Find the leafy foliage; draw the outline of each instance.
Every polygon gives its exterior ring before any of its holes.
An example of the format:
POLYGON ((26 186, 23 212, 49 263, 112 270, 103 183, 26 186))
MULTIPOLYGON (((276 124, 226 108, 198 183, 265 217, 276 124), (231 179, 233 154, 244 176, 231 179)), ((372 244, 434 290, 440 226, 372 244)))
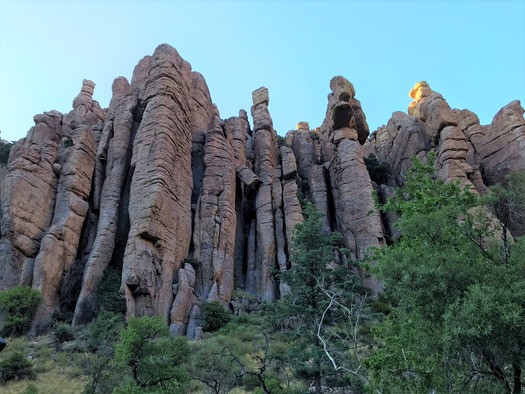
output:
POLYGON ((120 295, 120 291, 121 273, 117 270, 109 266, 104 272, 104 276, 99 287, 98 288, 96 296, 96 303, 99 309, 103 311, 107 311, 119 314, 124 314, 126 311, 126 307, 125 300, 120 295))
POLYGON ((23 393, 24 394, 38 394, 38 390, 36 386, 32 383, 29 383, 26 387, 23 393))
POLYGON ((124 327, 124 320, 122 315, 107 311, 101 311, 96 320, 87 326, 87 339, 89 348, 93 351, 112 354, 114 350, 113 345, 119 338, 120 332, 124 327))
POLYGON ((207 335, 205 339, 191 344, 192 354, 189 373, 193 380, 199 382, 211 392, 217 394, 230 392, 236 387, 241 387, 250 392, 279 394, 290 393, 295 386, 290 383, 292 377, 288 366, 282 362, 282 354, 288 352, 288 346, 285 339, 281 340, 271 335, 265 318, 263 314, 251 313, 253 314, 236 317, 218 331, 211 335, 207 335))
POLYGON ((347 375, 357 375, 359 360, 359 352, 355 351, 358 320, 364 317, 364 307, 366 303, 366 293, 362 292, 361 280, 347 263, 335 263, 346 260, 347 250, 342 247, 342 236, 336 232, 329 235, 322 234, 322 226, 319 213, 310 203, 304 211, 306 219, 303 223, 296 226, 292 247, 292 268, 286 272, 282 273, 281 280, 291 287, 291 293, 285 296, 277 305, 275 316, 278 321, 278 328, 286 333, 291 348, 282 356, 293 368, 296 376, 314 385, 316 392, 320 392, 322 384, 327 384, 337 376, 339 381, 344 380, 346 385, 352 384, 347 375))
POLYGON ((4 358, 0 360, 0 382, 7 382, 11 380, 30 379, 34 378, 35 374, 32 368, 32 363, 26 359, 24 355, 20 352, 11 352, 4 358))
POLYGON ((288 147, 288 143, 287 145, 285 137, 279 135, 278 134, 276 138, 277 146, 278 148, 282 146, 284 146, 288 147))
POLYGON ((190 375, 193 379, 202 383, 207 387, 210 392, 218 394, 227 393, 234 387, 240 383, 242 378, 241 366, 235 363, 235 351, 239 345, 234 338, 229 337, 222 335, 218 335, 206 340, 197 342, 192 345, 192 352, 193 356, 191 360, 190 375))
POLYGON ((202 327, 204 332, 211 332, 216 331, 222 327, 227 324, 230 319, 230 315, 225 309, 221 302, 217 301, 209 301, 204 304, 203 311, 203 323, 202 327))
POLYGON ((522 391, 521 372, 525 359, 525 275, 524 240, 514 243, 504 242, 506 235, 478 196, 454 183, 446 183, 432 178, 433 166, 416 162, 407 175, 405 185, 383 209, 399 214, 401 218, 397 224, 402 236, 398 243, 376 252, 377 275, 384 280, 388 298, 392 300, 391 313, 375 330, 381 347, 369 358, 368 365, 374 376, 375 385, 387 392, 457 392, 490 393, 500 391, 518 393, 522 391))
MULTIPOLYGON (((525 175, 522 171, 521 173, 511 173, 506 176, 505 181, 505 185, 501 185, 497 184, 491 187, 491 193, 483 197, 483 203, 489 207, 499 220, 504 235, 507 235, 507 230, 510 230, 513 234, 520 235, 524 235, 525 231, 525 175)), ((502 241, 506 242, 511 241, 505 237, 502 241)))
POLYGON ((53 335, 56 341, 60 342, 61 343, 75 339, 75 335, 72 327, 68 324, 60 322, 56 324, 53 330, 53 335))
POLYGON ((116 345, 115 358, 116 363, 130 373, 131 379, 119 388, 115 389, 114 393, 129 393, 142 392, 169 393, 173 392, 182 393, 186 391, 187 375, 184 370, 183 366, 188 359, 189 349, 185 338, 171 336, 164 320, 159 318, 142 317, 138 318, 130 318, 127 327, 121 331, 120 340, 116 345))
POLYGON ((318 141, 320 138, 320 134, 316 131, 310 131, 309 134, 313 141, 318 141))
POLYGON ((112 392, 118 385, 122 383, 122 375, 125 375, 126 371, 124 367, 116 365, 113 361, 115 351, 114 347, 119 338, 120 333, 124 326, 124 320, 122 315, 107 311, 101 311, 98 315, 95 321, 88 325, 86 329, 88 348, 94 352, 87 369, 90 380, 86 385, 84 389, 84 394, 91 394, 112 392))
POLYGON ((35 290, 25 286, 16 286, 16 287, 6 290, 0 292, 0 311, 4 316, 4 324, 0 331, 3 336, 11 335, 15 336, 24 334, 29 329, 32 318, 37 308, 43 299, 41 293, 35 290))

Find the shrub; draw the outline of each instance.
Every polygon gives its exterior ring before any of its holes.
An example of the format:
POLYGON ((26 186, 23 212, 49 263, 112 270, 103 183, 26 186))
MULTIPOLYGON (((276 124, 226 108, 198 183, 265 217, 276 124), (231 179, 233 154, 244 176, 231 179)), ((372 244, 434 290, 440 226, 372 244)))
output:
POLYGON ((119 314, 125 314, 126 310, 126 305, 125 300, 120 296, 121 274, 116 268, 109 267, 104 271, 104 276, 99 287, 98 288, 96 298, 96 304, 100 310, 112 312, 119 314))
POLYGON ((94 353, 90 359, 86 373, 89 379, 84 389, 83 394, 111 393, 118 386, 123 384, 123 377, 127 375, 125 367, 115 365, 113 361, 115 350, 115 345, 119 338, 120 333, 124 327, 124 319, 123 315, 103 310, 98 315, 96 320, 88 325, 86 331, 86 336, 88 347, 94 353))
POLYGON ((205 303, 203 309, 203 331, 212 332, 216 331, 228 323, 230 319, 230 316, 223 306, 221 302, 217 301, 211 301, 205 303))
POLYGON ((4 315, 4 324, 0 331, 3 336, 15 336, 24 334, 29 329, 32 318, 38 306, 43 300, 41 293, 28 287, 22 286, 16 286, 14 288, 0 292, 0 310, 4 315))
POLYGON ((309 134, 313 141, 318 141, 320 138, 320 136, 318 132, 314 131, 310 131, 309 134))
POLYGON ((96 320, 87 327, 87 337, 88 345, 91 350, 103 353, 110 353, 112 356, 114 344, 118 341, 120 332, 124 327, 124 320, 122 315, 107 311, 101 311, 96 320))
POLYGON ((26 387, 24 391, 23 390, 23 394, 38 394, 38 390, 36 386, 32 383, 29 383, 26 387))
POLYGON ((74 336, 73 328, 69 325, 65 323, 59 323, 55 326, 54 330, 53 335, 56 341, 60 342, 61 343, 75 339, 75 334, 74 336))
POLYGON ((288 143, 287 145, 285 137, 278 135, 276 140, 278 148, 279 147, 283 146, 288 147, 288 143))
POLYGON ((32 363, 25 358, 21 352, 12 352, 7 355, 3 360, 0 360, 0 382, 7 382, 11 380, 31 379, 35 377, 35 374, 32 368, 32 363))
POLYGON ((128 326, 121 332, 119 341, 116 345, 115 356, 115 361, 117 365, 128 371, 133 381, 115 390, 114 393, 148 392, 163 393, 182 393, 186 391, 185 386, 188 378, 184 370, 184 363, 188 360, 189 349, 186 339, 181 337, 172 337, 164 320, 160 318, 140 317, 129 319, 128 326))

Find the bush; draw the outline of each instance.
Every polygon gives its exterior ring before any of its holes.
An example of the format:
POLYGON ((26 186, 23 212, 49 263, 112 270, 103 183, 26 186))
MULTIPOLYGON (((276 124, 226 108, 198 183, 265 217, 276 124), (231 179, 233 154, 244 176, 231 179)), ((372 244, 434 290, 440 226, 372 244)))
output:
POLYGON ((32 383, 28 384, 23 392, 23 394, 38 394, 38 390, 36 386, 32 383))
POLYGON ((112 356, 114 344, 118 341, 120 332, 124 327, 124 320, 122 315, 107 311, 101 311, 96 320, 87 326, 87 335, 88 345, 91 350, 104 353, 109 351, 112 356))
POLYGON ((279 147, 283 146, 288 147, 288 143, 287 145, 285 137, 277 135, 277 140, 276 138, 277 146, 279 147))
POLYGON ((99 287, 98 288, 96 298, 96 304, 100 310, 112 312, 119 314, 125 314, 126 310, 126 305, 125 300, 120 296, 121 273, 113 268, 109 267, 104 271, 104 276, 99 287))
POLYGON ((230 316, 223 306, 221 302, 217 301, 211 301, 205 303, 203 309, 203 331, 209 332, 213 332, 218 330, 229 322, 230 316))
POLYGON ((41 293, 28 287, 22 286, 16 286, 14 288, 0 292, 0 310, 5 318, 3 327, 0 327, 1 336, 15 336, 24 334, 29 329, 32 318, 37 308, 43 299, 41 293))
POLYGON ((117 366, 127 370, 133 381, 116 389, 114 393, 150 392, 161 393, 182 393, 186 391, 185 386, 188 380, 184 367, 189 355, 189 349, 186 339, 182 337, 171 337, 166 323, 162 318, 140 317, 129 319, 128 325, 120 334, 120 339, 115 348, 115 361, 117 366))
POLYGON ((32 368, 32 363, 25 358, 21 352, 12 352, 7 355, 3 360, 0 360, 0 382, 7 382, 11 380, 31 379, 35 378, 35 374, 32 368))
POLYGON ((313 141, 318 141, 320 138, 320 136, 318 132, 314 131, 310 131, 309 134, 313 141))
POLYGON ((119 339, 119 335, 124 327, 124 319, 123 315, 107 311, 101 311, 98 315, 96 320, 87 326, 86 332, 88 348, 94 353, 90 360, 86 374, 89 378, 82 394, 111 393, 118 386, 123 384, 123 377, 127 376, 126 369, 128 368, 116 366, 113 361, 115 350, 115 345, 119 339))
POLYGON ((54 330, 53 335, 56 341, 57 341, 61 343, 75 339, 75 336, 72 327, 65 323, 59 323, 55 326, 54 330))

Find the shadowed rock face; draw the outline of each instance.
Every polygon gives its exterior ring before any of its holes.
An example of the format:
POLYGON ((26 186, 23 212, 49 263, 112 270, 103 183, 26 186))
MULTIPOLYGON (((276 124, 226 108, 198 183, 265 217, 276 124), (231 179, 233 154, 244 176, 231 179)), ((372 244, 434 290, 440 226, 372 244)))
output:
MULTIPOLYGON (((21 284, 40 290, 45 298, 31 326, 34 334, 48 329, 55 311, 73 312, 73 324, 86 324, 97 314, 97 291, 109 267, 121 273, 120 296, 126 299, 127 316, 158 315, 168 318, 172 334, 193 338, 202 332, 202 303, 213 299, 229 305, 235 290, 250 292, 260 300, 272 301, 291 291, 287 284, 278 282, 273 270, 285 271, 291 267, 293 227, 304 220, 300 199, 311 200, 322 214, 323 232, 340 231, 353 259, 362 259, 369 247, 383 245, 386 233, 396 237, 392 215, 381 219, 373 204, 372 191, 374 187, 383 201, 402 183, 414 156, 424 159, 429 151, 437 152, 437 175, 485 193, 487 185, 501 182, 508 172, 525 170, 525 125, 522 106, 516 101, 501 109, 490 126, 482 126, 473 112, 453 109, 424 81, 413 88, 409 113, 398 112, 368 139, 369 129, 354 86, 342 76, 331 79, 326 116, 321 127, 311 130, 307 122, 298 122, 296 130, 288 132, 284 143, 279 143, 269 110, 269 91, 263 87, 253 91, 252 126, 245 111, 222 121, 202 75, 193 71, 172 46, 163 44, 136 65, 131 82, 120 76, 114 81, 109 109, 103 109, 92 99, 95 83, 85 80, 69 114, 52 111, 34 117, 35 126, 13 147, 1 187, 0 291, 21 284), (390 171, 374 184, 363 159, 372 155, 390 171)), ((382 285, 372 279, 368 284, 375 293, 382 285)))

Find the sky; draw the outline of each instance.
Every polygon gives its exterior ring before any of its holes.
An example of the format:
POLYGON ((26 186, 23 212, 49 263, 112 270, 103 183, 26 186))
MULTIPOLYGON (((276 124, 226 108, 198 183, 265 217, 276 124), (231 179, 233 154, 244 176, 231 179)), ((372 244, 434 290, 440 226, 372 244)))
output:
POLYGON ((79 93, 84 78, 96 83, 94 98, 105 108, 110 102, 112 81, 120 75, 130 79, 134 67, 143 56, 150 55, 160 43, 170 43, 193 68, 203 74, 222 118, 237 115, 240 108, 250 111, 252 91, 265 85, 271 94, 269 108, 278 134, 283 135, 300 121, 309 121, 311 129, 320 126, 325 115, 330 78, 340 74, 352 82, 367 118, 371 131, 386 123, 394 111, 406 111, 411 100, 407 94, 417 81, 426 80, 434 90, 442 94, 451 107, 471 110, 478 114, 482 124, 489 124, 498 110, 516 98, 525 103, 525 0, 468 1, 464 0, 422 1, 334 1, 262 1, 248 0, 226 1, 167 1, 0 0, 0 137, 11 141, 23 138, 33 123, 33 115, 54 109, 66 113, 71 110, 74 97, 79 93))

